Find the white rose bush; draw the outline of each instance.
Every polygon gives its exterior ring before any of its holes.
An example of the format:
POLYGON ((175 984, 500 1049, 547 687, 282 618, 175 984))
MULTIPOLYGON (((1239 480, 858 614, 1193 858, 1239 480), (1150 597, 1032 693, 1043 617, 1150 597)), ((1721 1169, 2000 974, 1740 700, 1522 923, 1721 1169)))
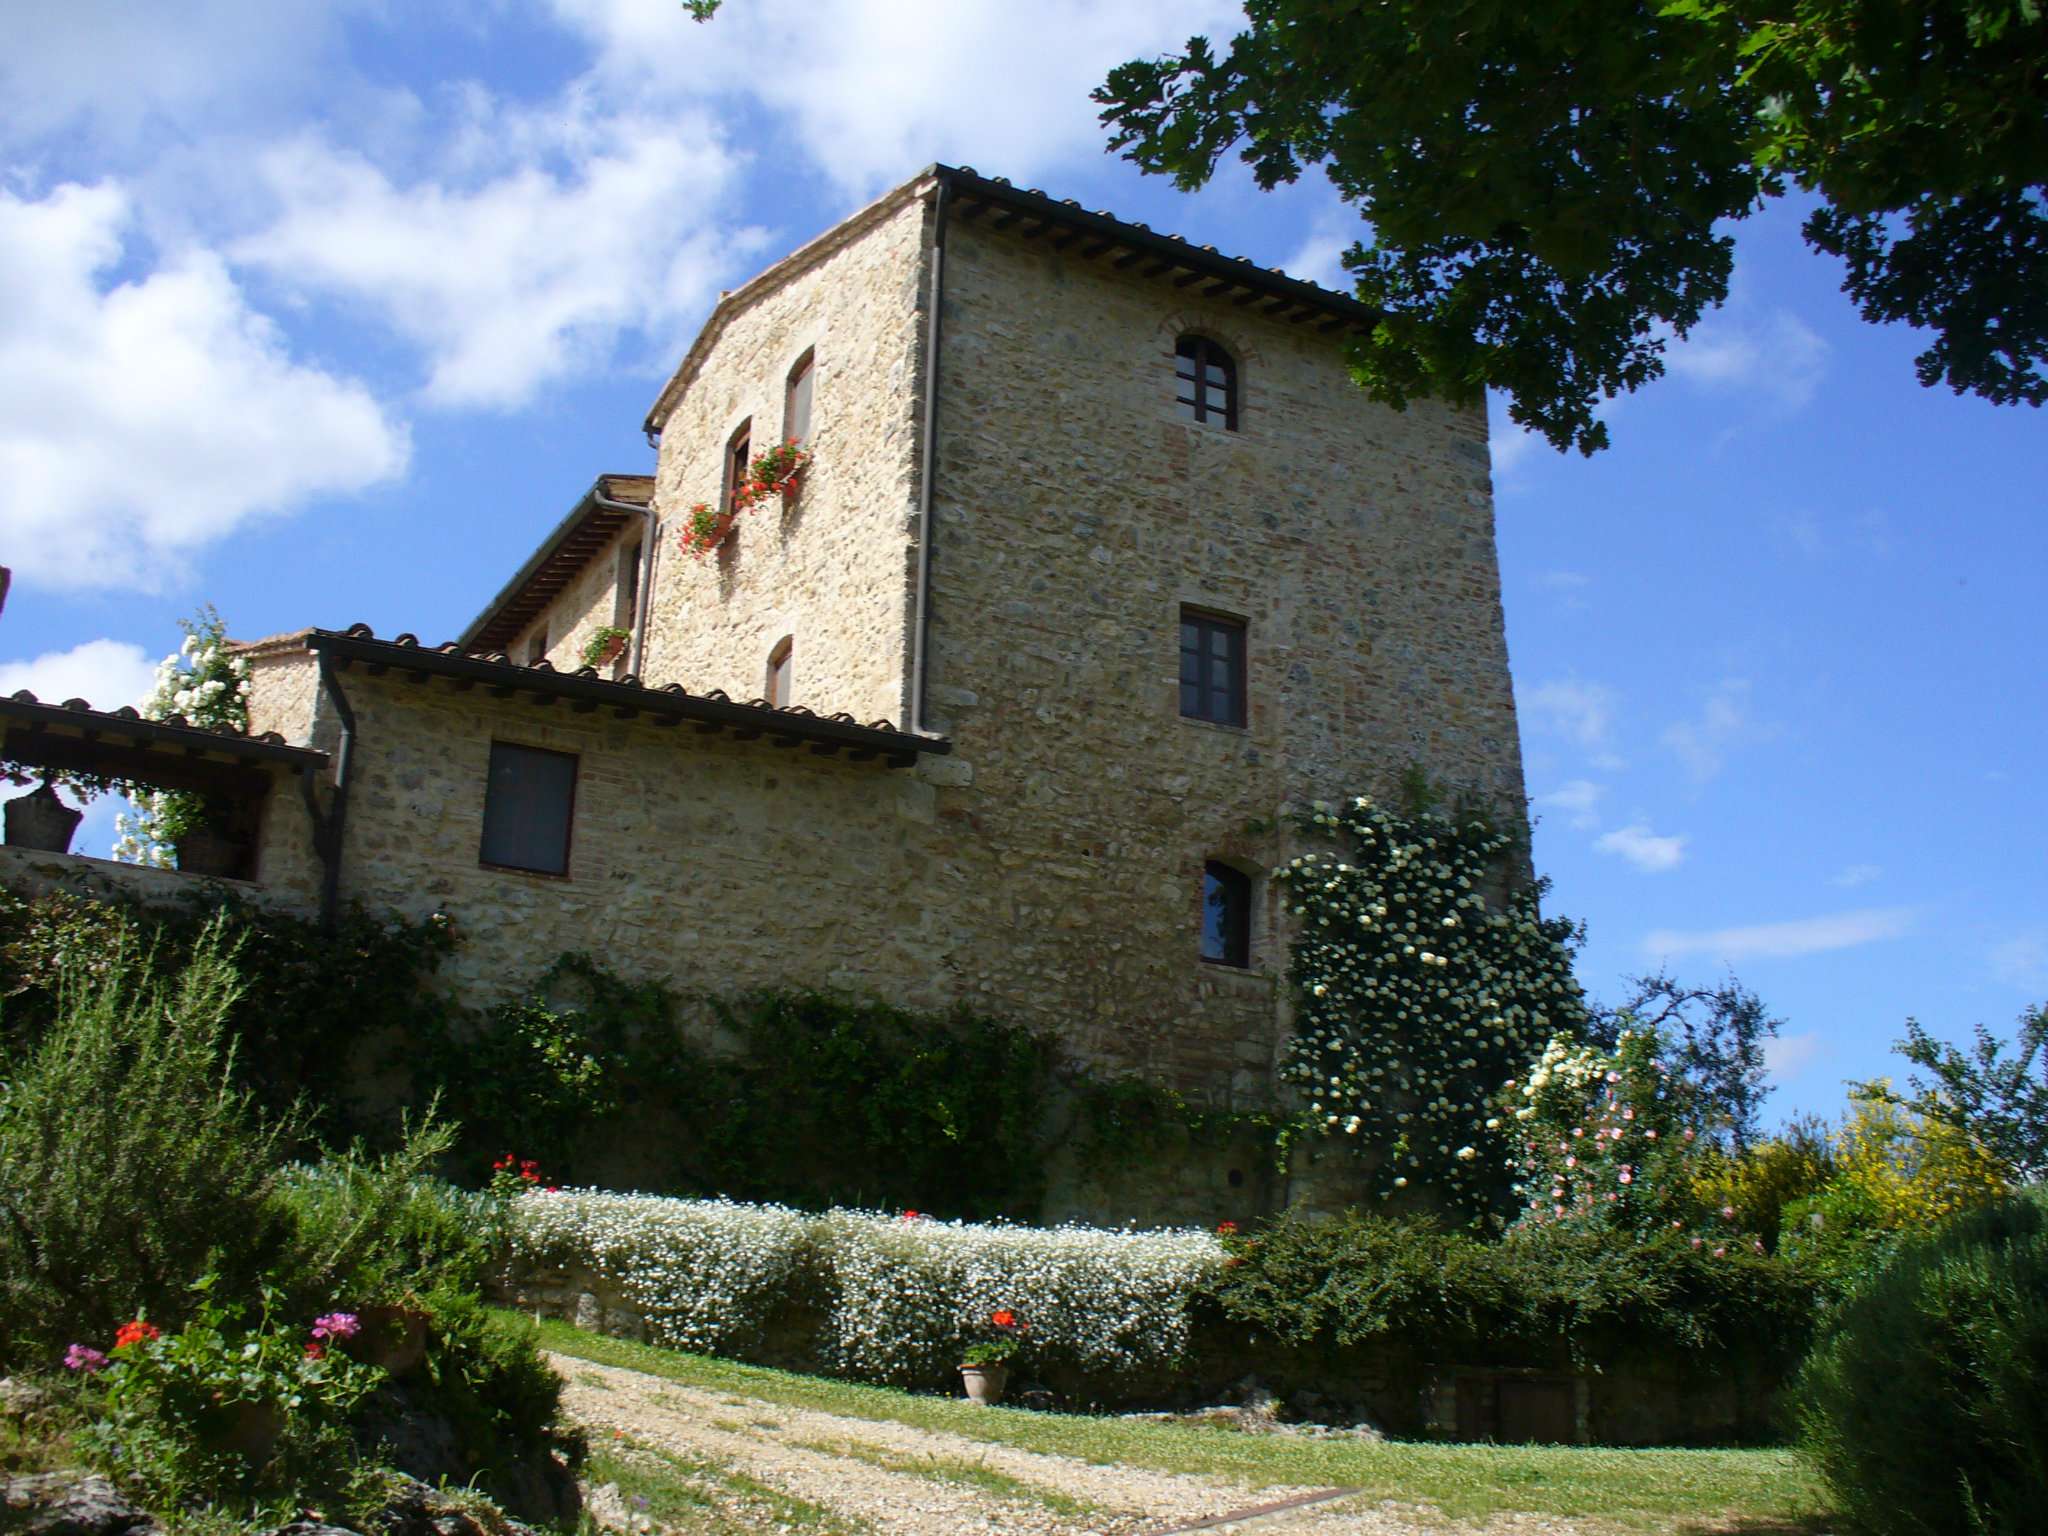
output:
POLYGON ((1300 1016, 1284 1074, 1306 1100, 1312 1120, 1326 1136, 1346 1142, 1376 1168, 1381 1200, 1421 1187, 1451 1210, 1476 1213, 1498 1201, 1517 1147, 1496 1098, 1553 1034, 1575 1034, 1587 1019, 1583 998, 1571 970, 1574 925, 1539 914, 1540 883, 1515 888, 1503 904, 1488 892, 1503 885, 1515 842, 1480 815, 1421 810, 1405 815, 1360 796, 1339 806, 1317 805, 1301 822, 1306 832, 1336 841, 1343 850, 1304 853, 1274 872, 1283 898, 1301 926, 1291 958, 1300 1016))
POLYGON ((654 1343, 745 1358, 779 1317, 816 1317, 815 1353, 827 1367, 850 1378, 914 1386, 942 1379, 992 1312, 1009 1308, 1024 1321, 1032 1367, 1065 1366, 1099 1378, 1126 1378, 1165 1371, 1184 1355, 1194 1338, 1194 1300, 1227 1260, 1217 1236, 1200 1230, 1118 1231, 1075 1226, 1040 1228, 936 1220, 911 1211, 894 1215, 838 1209, 811 1216, 777 1206, 570 1190, 523 1193, 511 1203, 514 1267, 583 1268, 614 1282, 646 1318, 654 1343))
MULTIPOLYGON (((180 649, 159 663, 152 692, 139 709, 150 720, 180 719, 198 728, 246 733, 249 724, 250 664, 245 658, 230 653, 223 619, 210 604, 193 619, 180 621, 185 637, 180 649)), ((123 786, 135 812, 117 815, 113 857, 120 861, 168 868, 174 864, 178 839, 198 823, 203 813, 203 799, 190 791, 162 790, 139 784, 123 786)))

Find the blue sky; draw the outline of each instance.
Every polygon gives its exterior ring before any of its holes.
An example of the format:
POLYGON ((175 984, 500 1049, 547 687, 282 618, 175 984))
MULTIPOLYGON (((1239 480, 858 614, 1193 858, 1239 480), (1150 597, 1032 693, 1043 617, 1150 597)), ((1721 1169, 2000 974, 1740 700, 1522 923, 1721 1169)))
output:
MULTIPOLYGON (((651 467, 638 422, 718 292, 935 158, 969 164, 1327 282, 1356 221, 1319 179, 1263 195, 1236 169, 1189 197, 1106 156, 1086 92, 1116 61, 1230 29, 1227 3, 741 0, 704 28, 669 0, 394 6, 386 0, 197 0, 177 13, 95 0, 14 16, 0 90, 0 558, 17 576, 0 629, 0 689, 127 703, 200 601, 216 602, 241 637, 318 623, 451 637, 598 473, 651 467)), ((2048 554, 2042 471, 2048 416, 1923 390, 1912 378, 1913 335, 1858 322, 1831 263, 1804 250, 1793 205, 1745 224, 1733 299, 1670 354, 1670 377, 1611 406, 1612 451, 1563 458, 1496 421, 1496 484, 1510 644, 1551 905, 1590 924, 1581 977, 1600 997, 1658 963, 1703 982, 1733 970, 1785 1018, 1773 1111, 1837 1110, 1843 1079, 1880 1074, 1909 1013, 1954 1039, 2048 997, 2048 904, 2039 763, 2048 756, 2040 590, 2048 554)), ((97 807, 81 848, 103 844, 107 811, 97 807)))

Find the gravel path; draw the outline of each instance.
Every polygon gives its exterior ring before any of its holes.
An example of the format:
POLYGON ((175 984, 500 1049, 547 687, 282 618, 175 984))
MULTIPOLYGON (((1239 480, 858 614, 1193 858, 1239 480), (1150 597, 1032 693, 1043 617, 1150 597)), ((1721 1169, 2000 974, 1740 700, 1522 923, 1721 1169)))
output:
MULTIPOLYGON (((565 1408, 589 1429, 593 1444, 611 1443, 625 1457, 656 1461, 719 1505, 699 1529, 706 1531, 815 1531, 824 1536, 958 1536, 962 1533, 998 1533, 1002 1536, 1148 1536, 1327 1490, 1245 1486, 1215 1477, 1099 1465, 885 1421, 872 1421, 692 1388, 642 1373, 555 1355, 551 1361, 566 1380, 565 1408)), ((1448 1522, 1422 1508, 1353 1496, 1207 1527, 1225 1536, 1438 1536, 1485 1531, 1488 1536, 1593 1536, 1591 1523, 1531 1517, 1500 1518, 1478 1526, 1448 1522)))

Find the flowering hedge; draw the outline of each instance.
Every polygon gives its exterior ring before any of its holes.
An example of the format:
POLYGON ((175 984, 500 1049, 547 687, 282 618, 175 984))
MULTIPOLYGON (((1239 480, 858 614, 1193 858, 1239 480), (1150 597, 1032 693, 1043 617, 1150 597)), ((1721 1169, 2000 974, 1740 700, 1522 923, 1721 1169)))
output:
POLYGON ((514 1202, 514 1261, 548 1267, 582 1267, 612 1280, 645 1316, 655 1343, 744 1356, 760 1344, 775 1321, 803 1317, 817 1332, 809 1344, 821 1364, 857 1379, 907 1385, 943 1380, 992 1311, 1011 1309, 1029 1324, 1029 1370, 1072 1369, 1097 1378, 1165 1370, 1186 1353, 1193 1338, 1192 1305, 1205 1283, 1220 1272, 1226 1252, 1213 1234, 1193 1230, 1121 1232, 1074 1226, 1040 1229, 836 1210, 812 1217, 781 1207, 574 1190, 528 1193, 514 1202))

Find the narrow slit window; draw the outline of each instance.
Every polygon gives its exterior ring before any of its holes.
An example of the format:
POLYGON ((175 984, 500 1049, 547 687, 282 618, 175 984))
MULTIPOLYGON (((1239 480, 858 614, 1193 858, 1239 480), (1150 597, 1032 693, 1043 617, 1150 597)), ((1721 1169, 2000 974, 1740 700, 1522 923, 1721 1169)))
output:
POLYGON ((1183 608, 1180 638, 1180 715, 1241 728, 1246 724, 1246 627, 1242 620, 1183 608))
POLYGON ((1223 347, 1203 336, 1185 335, 1176 344, 1176 402, 1180 415, 1192 421, 1213 423, 1234 431, 1238 425, 1237 379, 1234 361, 1223 347))
POLYGON ((636 624, 642 574, 643 545, 636 541, 624 553, 620 561, 618 598, 616 609, 618 614, 617 627, 631 630, 636 624))
POLYGON ((492 742, 485 794, 480 863, 501 868, 557 875, 567 875, 578 762, 576 755, 501 742, 492 742))
POLYGON ((1225 864, 1212 861, 1204 865, 1201 957, 1204 961, 1239 968, 1250 967, 1251 898, 1251 877, 1225 864))
POLYGON ((526 665, 531 666, 545 658, 548 648, 548 636, 547 629, 544 625, 529 637, 526 648, 525 659, 526 665))
POLYGON ((814 369, 814 352, 806 351, 790 372, 787 382, 783 438, 807 444, 811 435, 812 404, 814 369))
POLYGON ((737 512, 740 489, 751 478, 751 422, 742 424, 730 441, 727 452, 725 505, 728 512, 737 512))
POLYGON ((772 649, 767 663, 763 696, 772 707, 785 708, 790 701, 793 647, 793 637, 785 637, 772 649))

